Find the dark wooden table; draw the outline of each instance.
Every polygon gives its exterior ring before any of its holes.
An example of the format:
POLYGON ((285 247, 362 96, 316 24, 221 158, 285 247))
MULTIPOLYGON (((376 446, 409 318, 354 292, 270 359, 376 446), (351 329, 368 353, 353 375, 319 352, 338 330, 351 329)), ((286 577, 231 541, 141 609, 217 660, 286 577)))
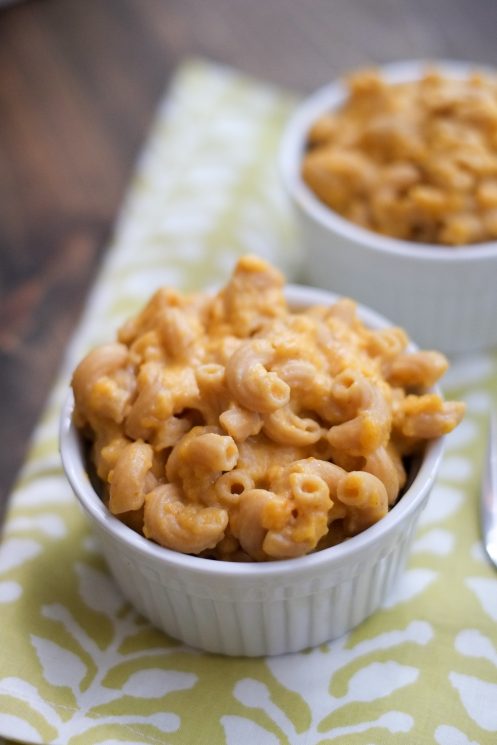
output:
POLYGON ((410 57, 450 57, 497 65, 497 3, 492 0, 270 0, 258 3, 245 0, 32 0, 0 10, 0 392, 2 399, 0 423, 0 512, 22 460, 32 431, 99 264, 136 155, 144 139, 156 105, 176 65, 187 55, 203 55, 238 67, 251 74, 304 93, 352 67, 410 57))

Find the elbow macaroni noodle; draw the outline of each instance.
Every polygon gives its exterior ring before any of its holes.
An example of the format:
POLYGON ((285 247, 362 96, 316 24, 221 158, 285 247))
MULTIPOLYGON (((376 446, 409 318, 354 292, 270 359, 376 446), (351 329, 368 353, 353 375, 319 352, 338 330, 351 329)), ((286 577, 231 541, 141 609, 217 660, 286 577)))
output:
POLYGON ((295 313, 288 308, 283 293, 283 278, 275 269, 256 257, 241 258, 227 286, 216 295, 182 295, 171 290, 159 289, 138 316, 125 323, 116 342, 92 350, 74 371, 75 423, 91 442, 93 463, 103 486, 103 497, 111 512, 142 535, 172 550, 230 561, 260 561, 297 557, 338 543, 378 522, 396 502, 406 482, 406 459, 422 447, 424 442, 452 430, 462 418, 464 406, 424 392, 446 369, 445 357, 435 352, 406 352, 407 338, 401 329, 371 330, 362 325, 352 301, 344 298, 331 307, 317 306, 295 313))

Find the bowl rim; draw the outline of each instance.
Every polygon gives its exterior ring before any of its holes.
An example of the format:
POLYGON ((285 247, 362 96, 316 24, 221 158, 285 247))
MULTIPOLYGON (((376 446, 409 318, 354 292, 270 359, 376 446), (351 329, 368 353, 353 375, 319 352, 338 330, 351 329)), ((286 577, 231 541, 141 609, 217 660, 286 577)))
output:
MULTIPOLYGON (((416 476, 398 503, 379 522, 357 535, 340 544, 301 557, 263 562, 223 562, 180 553, 161 546, 135 532, 110 513, 94 489, 85 469, 81 454, 81 438, 72 420, 74 402, 73 391, 69 388, 61 412, 59 424, 59 449, 65 474, 80 504, 93 521, 104 531, 129 549, 160 564, 202 576, 233 578, 240 580, 259 580, 300 576, 326 566, 327 571, 338 567, 381 542, 386 535, 392 532, 411 515, 422 502, 435 480, 444 450, 445 438, 441 437, 428 442, 416 476)), ((336 302, 339 297, 336 293, 305 286, 288 284, 285 291, 289 302, 297 308, 308 305, 336 302)), ((376 312, 358 303, 358 312, 361 319, 374 329, 392 327, 392 323, 376 312)), ((416 350, 416 345, 411 343, 409 349, 416 350)))
MULTIPOLYGON (((355 224, 322 203, 303 180, 300 173, 301 157, 309 128, 319 115, 338 107, 347 98, 347 90, 343 78, 339 78, 313 92, 299 104, 285 126, 279 149, 279 169, 285 189, 289 195, 306 214, 326 229, 341 235, 350 240, 387 255, 400 258, 439 262, 465 263, 477 259, 495 259, 497 255, 497 240, 454 247, 403 240, 377 233, 355 224)), ((475 71, 496 75, 497 70, 488 65, 447 59, 409 59, 376 66, 390 83, 406 82, 419 79, 428 68, 435 68, 449 77, 464 78, 475 71)))

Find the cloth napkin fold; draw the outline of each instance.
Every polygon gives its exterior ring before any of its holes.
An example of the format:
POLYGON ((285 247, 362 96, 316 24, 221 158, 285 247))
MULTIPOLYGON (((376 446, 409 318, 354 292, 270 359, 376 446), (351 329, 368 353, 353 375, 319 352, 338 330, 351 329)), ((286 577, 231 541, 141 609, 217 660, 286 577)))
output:
POLYGON ((392 744, 484 745, 497 742, 497 576, 485 560, 479 543, 477 501, 489 407, 497 395, 497 357, 489 355, 456 360, 445 384, 451 395, 467 400, 469 415, 449 439, 441 474, 422 518, 408 568, 395 593, 374 616, 340 640, 300 654, 264 659, 225 658, 189 649, 151 627, 126 604, 111 580, 84 518, 63 475, 57 449, 57 419, 73 365, 93 344, 112 339, 119 324, 137 310, 160 284, 191 290, 224 281, 239 254, 254 251, 279 265, 291 280, 296 278, 300 260, 288 208, 278 183, 276 155, 282 128, 293 105, 291 97, 212 63, 194 61, 182 67, 161 107, 118 222, 115 239, 106 258, 12 496, 0 548, 0 735, 27 743, 55 743, 59 745, 138 744, 209 745, 349 743, 353 745, 392 744))

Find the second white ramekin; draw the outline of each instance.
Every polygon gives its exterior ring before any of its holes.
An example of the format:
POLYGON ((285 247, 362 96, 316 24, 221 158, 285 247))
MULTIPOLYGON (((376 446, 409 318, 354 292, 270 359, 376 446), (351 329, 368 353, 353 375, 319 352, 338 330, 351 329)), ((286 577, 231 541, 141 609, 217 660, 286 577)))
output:
MULTIPOLYGON (((301 165, 309 129, 319 116, 340 106, 348 95, 342 82, 336 82, 322 88, 305 100, 288 123, 282 142, 280 157, 280 168, 284 185, 295 208, 303 246, 306 278, 317 285, 354 298, 392 318, 407 330, 419 346, 451 353, 470 352, 497 346, 497 241, 455 248, 409 242, 380 235, 352 223, 329 208, 317 198, 301 178, 301 165)), ((382 66, 380 70, 386 79, 392 83, 419 79, 429 64, 448 76, 465 77, 480 66, 464 63, 443 61, 437 62, 408 61, 382 66)))

